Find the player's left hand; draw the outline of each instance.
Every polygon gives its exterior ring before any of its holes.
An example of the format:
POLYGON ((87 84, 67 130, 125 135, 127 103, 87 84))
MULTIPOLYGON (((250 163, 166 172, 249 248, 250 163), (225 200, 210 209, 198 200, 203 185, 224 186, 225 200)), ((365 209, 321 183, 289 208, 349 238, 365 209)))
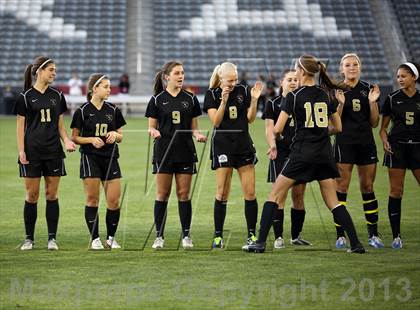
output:
POLYGON ((108 133, 107 131, 106 138, 106 142, 107 144, 111 144, 115 143, 117 139, 117 134, 118 136, 117 132, 113 131, 109 131, 108 133))
POLYGON ((264 86, 262 82, 261 81, 257 81, 254 86, 251 90, 251 97, 254 99, 258 99, 260 96, 263 90, 264 86))
POLYGON ((270 147, 269 146, 269 150, 268 148, 267 154, 270 160, 275 160, 277 157, 277 149, 275 145, 270 147))
POLYGON ((65 147, 67 152, 72 152, 76 150, 76 145, 72 140, 68 139, 65 142, 65 147))
POLYGON ((338 89, 336 90, 335 91, 335 96, 339 103, 343 105, 345 102, 345 96, 343 90, 339 89, 338 89))
POLYGON ((200 133, 196 133, 195 136, 195 140, 196 138, 197 142, 205 142, 207 139, 208 138, 204 135, 200 133))
POLYGON ((374 87, 370 89, 368 97, 370 103, 375 102, 379 99, 380 94, 380 90, 378 85, 374 85, 374 87))

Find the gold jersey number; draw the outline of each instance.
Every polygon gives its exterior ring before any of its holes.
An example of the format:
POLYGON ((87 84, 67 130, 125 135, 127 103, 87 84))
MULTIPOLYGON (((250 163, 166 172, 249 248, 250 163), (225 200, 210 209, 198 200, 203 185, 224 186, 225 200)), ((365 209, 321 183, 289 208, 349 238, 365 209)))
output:
POLYGON ((361 110, 361 106, 360 101, 359 99, 353 99, 352 102, 353 111, 358 112, 361 110))
POLYGON ((414 123, 414 112, 406 112, 406 125, 413 125, 414 123))
POLYGON ((97 123, 96 126, 95 136, 106 136, 107 132, 107 130, 108 124, 101 124, 97 123))
POLYGON ((230 106, 229 109, 229 118, 232 119, 237 119, 237 107, 235 106, 230 106))
POLYGON ((41 120, 39 121, 44 122, 51 122, 51 118, 50 109, 41 109, 40 112, 41 116, 41 120))
POLYGON ((173 124, 180 124, 181 120, 181 116, 180 111, 172 111, 172 120, 173 124))
POLYGON ((315 125, 320 128, 324 128, 328 127, 328 123, 327 104, 324 102, 315 102, 312 110, 312 106, 310 102, 306 102, 304 105, 306 116, 305 127, 308 128, 313 128, 315 125))

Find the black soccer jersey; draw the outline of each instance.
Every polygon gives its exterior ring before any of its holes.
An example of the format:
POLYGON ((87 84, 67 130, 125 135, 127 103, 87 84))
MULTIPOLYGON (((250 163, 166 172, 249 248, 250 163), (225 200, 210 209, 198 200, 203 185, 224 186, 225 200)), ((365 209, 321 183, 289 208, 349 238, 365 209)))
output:
POLYGON ((59 116, 68 110, 65 99, 61 92, 49 86, 43 94, 31 86, 30 89, 20 94, 18 97, 14 107, 14 114, 24 116, 25 118, 25 132, 24 141, 26 157, 29 161, 34 160, 43 160, 64 158, 65 156, 62 148, 58 126, 59 122, 59 116))
MULTIPOLYGON (((247 113, 250 106, 251 99, 249 87, 237 84, 231 92, 228 98, 223 119, 218 127, 213 130, 211 151, 211 155, 218 156, 223 154, 227 155, 240 154, 255 153, 255 149, 251 138, 249 134, 247 113)), ((210 109, 218 109, 220 105, 222 92, 221 88, 208 89, 205 95, 203 111, 207 112, 210 109)))
POLYGON ((370 90, 373 86, 366 82, 360 80, 356 86, 348 91, 344 92, 345 96, 345 101, 341 117, 342 123, 342 132, 336 135, 336 144, 373 144, 374 140, 372 130, 370 123, 370 108, 368 96, 370 90))
POLYGON ((200 106, 197 97, 188 91, 181 90, 175 98, 170 93, 165 90, 159 94, 151 98, 148 104, 145 116, 156 119, 158 123, 158 129, 162 137, 155 140, 153 158, 153 163, 159 163, 163 160, 167 163, 178 163, 197 162, 197 156, 192 136, 191 125, 193 118, 197 117, 202 114, 200 106))
MULTIPOLYGON (((84 144, 80 146, 80 152, 87 154, 93 154, 106 157, 111 157, 114 148, 114 144, 106 144, 106 134, 111 131, 116 131, 127 123, 126 122, 119 108, 108 102, 104 102, 100 110, 97 109, 95 105, 90 102, 86 102, 79 108, 75 112, 72 119, 71 128, 75 128, 79 129, 81 137, 100 137, 104 141, 105 145, 98 149, 91 144, 84 144)), ((118 146, 116 143, 113 157, 118 159, 119 155, 118 146)))
POLYGON ((412 97, 408 97, 401 89, 391 93, 386 99, 382 111, 383 116, 390 116, 392 121, 392 126, 388 134, 389 140, 391 142, 420 142, 420 93, 418 89, 412 97))
POLYGON ((294 91, 289 93, 286 98, 286 102, 282 111, 284 111, 289 115, 293 115, 295 126, 295 134, 292 140, 291 152, 290 157, 295 157, 304 162, 324 163, 334 161, 328 130, 328 120, 330 115, 336 112, 336 108, 331 102, 325 90, 317 86, 303 86, 294 91))
MULTIPOLYGON (((263 119, 270 119, 274 121, 275 125, 280 114, 282 107, 284 107, 286 101, 284 97, 280 95, 268 101, 265 106, 263 117, 263 119)), ((293 115, 289 115, 289 119, 286 124, 282 133, 282 137, 276 140, 276 148, 289 149, 295 132, 294 127, 294 122, 292 116, 293 115)))

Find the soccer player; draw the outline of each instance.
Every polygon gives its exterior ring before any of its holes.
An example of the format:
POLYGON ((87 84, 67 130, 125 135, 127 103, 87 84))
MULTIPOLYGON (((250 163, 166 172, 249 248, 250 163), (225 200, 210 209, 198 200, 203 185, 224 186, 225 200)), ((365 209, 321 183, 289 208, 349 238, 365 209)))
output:
MULTIPOLYGON (((280 84, 280 95, 268 101, 265 107, 263 118, 265 119, 266 139, 269 146, 268 155, 270 159, 268 173, 268 182, 274 183, 289 155, 295 126, 291 114, 287 121, 281 137, 277 140, 273 133, 274 126, 280 114, 281 109, 284 105, 286 96, 289 92, 295 90, 298 86, 298 82, 295 70, 291 69, 282 72, 280 84)), ((300 184, 292 187, 292 196, 293 206, 291 209, 291 238, 290 243, 293 245, 310 245, 310 243, 299 236, 302 229, 305 217, 304 198, 305 184, 300 184)), ((274 247, 276 249, 284 248, 283 230, 284 214, 284 209, 275 209, 273 217, 273 228, 275 236, 274 247)))
POLYGON ((121 192, 120 185, 121 172, 118 160, 119 156, 118 145, 123 139, 122 128, 126 123, 120 110, 114 105, 106 101, 110 95, 111 89, 110 79, 105 74, 92 74, 88 80, 87 89, 87 102, 75 111, 71 125, 73 141, 81 146, 80 177, 83 181, 86 197, 85 218, 91 237, 91 249, 100 250, 104 248, 99 236, 99 224, 98 211, 101 183, 104 188, 107 206, 106 216, 107 236, 105 246, 115 249, 120 247, 115 238, 120 216, 120 208, 119 204, 121 192))
POLYGON ((190 196, 192 177, 196 172, 197 155, 192 136, 199 142, 205 142, 207 138, 198 131, 198 116, 202 114, 198 100, 196 96, 182 88, 185 76, 182 62, 170 61, 163 66, 156 76, 154 82, 154 94, 148 104, 146 112, 148 119, 150 136, 154 139, 153 162, 153 174, 156 174, 156 198, 154 206, 154 219, 156 230, 156 238, 151 248, 159 249, 164 247, 164 231, 167 214, 167 205, 171 190, 173 175, 175 178, 179 214, 182 231, 182 245, 185 250, 193 247, 190 231, 192 212, 190 196))
POLYGON ((257 102, 264 86, 258 81, 252 89, 238 83, 238 77, 236 65, 228 62, 216 66, 210 80, 210 87, 205 94, 204 109, 208 114, 214 128, 211 141, 211 151, 212 169, 216 171, 216 180, 217 190, 214 205, 214 218, 215 230, 212 248, 223 248, 223 229, 226 213, 226 207, 231 185, 231 181, 233 169, 237 169, 241 183, 245 201, 245 215, 247 223, 248 235, 247 244, 256 241, 255 232, 258 211, 258 207, 255 192, 255 165, 257 161, 255 149, 248 130, 248 124, 253 122, 256 118, 257 102))
POLYGON ((66 150, 71 152, 75 150, 75 145, 69 138, 65 129, 63 118, 63 113, 67 111, 66 101, 62 93, 50 86, 56 76, 56 67, 53 60, 47 57, 40 56, 27 66, 24 76, 24 90, 19 96, 14 107, 14 112, 17 116, 17 143, 19 154, 18 158, 20 177, 24 178, 26 193, 24 208, 24 219, 26 235, 25 240, 21 246, 21 250, 31 250, 34 246, 34 233, 37 216, 37 204, 39 196, 40 180, 43 175, 45 181, 46 215, 48 230, 48 250, 58 250, 56 238, 59 215, 58 190, 60 177, 66 175, 64 163, 65 155, 60 140, 64 142, 66 150), (35 82, 32 86, 32 77, 35 77, 35 82))
MULTIPOLYGON (((377 127, 379 120, 378 100, 380 93, 378 85, 374 86, 364 81, 360 80, 361 68, 361 61, 357 54, 345 54, 340 61, 340 72, 344 78, 344 82, 350 89, 344 92, 345 100, 338 103, 337 112, 341 116, 342 126, 342 132, 336 135, 334 147, 334 153, 340 175, 336 180, 337 188, 337 196, 340 203, 346 206, 347 195, 352 174, 353 166, 357 165, 360 186, 363 202, 363 206, 368 232, 368 244, 375 248, 383 248, 383 244, 381 240, 378 236, 378 203, 374 191, 373 185, 376 174, 377 152, 372 130, 373 128, 377 127)), ((346 240, 343 228, 339 225, 337 220, 334 219, 337 233, 336 248, 346 248, 346 240)))
POLYGON ((275 183, 263 208, 260 224, 260 230, 257 242, 243 249, 252 252, 264 252, 266 239, 271 227, 274 210, 279 207, 277 201, 284 205, 287 193, 290 187, 297 183, 305 183, 317 180, 320 186, 321 192, 326 205, 330 209, 349 236, 351 247, 350 252, 364 253, 365 251, 359 240, 351 218, 344 205, 339 203, 336 195, 334 178, 339 176, 336 164, 332 153, 332 149, 329 138, 329 133, 336 133, 341 131, 341 120, 326 91, 342 87, 333 82, 327 75, 325 65, 314 57, 309 55, 303 55, 296 62, 296 74, 299 80, 301 87, 287 95, 285 105, 274 128, 274 132, 277 136, 282 133, 289 116, 293 116, 296 129, 289 157, 275 183), (316 86, 315 76, 319 72, 321 86, 316 86), (332 125, 329 127, 329 119, 332 125))
POLYGON ((390 190, 388 204, 388 214, 391 226, 393 237, 392 248, 400 250, 403 246, 403 242, 401 238, 400 224, 401 214, 401 203, 403 194, 405 174, 407 169, 411 170, 419 185, 420 185, 420 93, 415 84, 419 81, 420 66, 412 62, 407 62, 398 66, 397 76, 397 80, 401 88, 391 93, 387 98, 384 104, 382 112, 383 116, 381 125, 380 134, 385 152, 384 157, 384 166, 388 167, 390 190), (387 132, 388 126, 392 119, 392 126, 389 132, 387 132))

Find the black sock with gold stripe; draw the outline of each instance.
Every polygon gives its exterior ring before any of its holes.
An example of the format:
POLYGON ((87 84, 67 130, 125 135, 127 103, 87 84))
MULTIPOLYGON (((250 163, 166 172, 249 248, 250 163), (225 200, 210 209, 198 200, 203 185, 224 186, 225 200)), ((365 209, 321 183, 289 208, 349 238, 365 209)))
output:
POLYGON ((362 193, 363 203, 363 207, 365 215, 369 237, 369 238, 373 236, 378 236, 378 230, 377 226, 378 218, 378 203, 376 198, 374 192, 370 193, 362 193))
MULTIPOLYGON (((337 235, 337 239, 341 237, 345 237, 344 230, 340 224, 338 224, 338 221, 335 216, 334 217, 334 222, 336 230, 337 235)), ((346 206, 347 202, 346 201, 347 197, 347 193, 338 192, 337 190, 337 197, 340 205, 346 206)), ((332 214, 334 215, 334 213, 332 214)))

